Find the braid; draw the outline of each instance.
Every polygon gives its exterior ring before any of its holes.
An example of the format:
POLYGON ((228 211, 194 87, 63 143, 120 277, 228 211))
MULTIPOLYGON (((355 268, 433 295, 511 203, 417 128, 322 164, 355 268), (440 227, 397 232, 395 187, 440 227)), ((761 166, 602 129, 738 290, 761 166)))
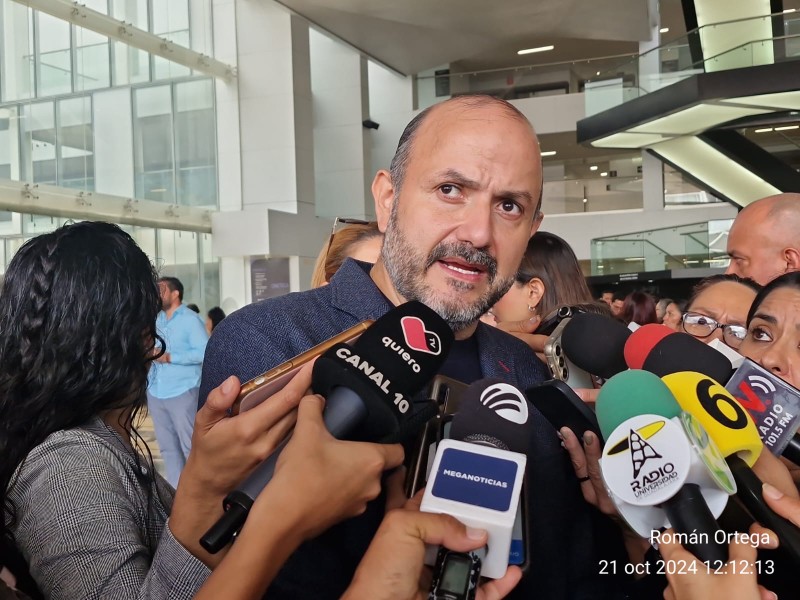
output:
POLYGON ((34 263, 34 268, 30 274, 31 280, 30 296, 28 300, 30 304, 30 312, 24 313, 21 320, 20 341, 20 361, 19 368, 23 373, 41 366, 36 364, 39 354, 37 350, 41 345, 47 323, 47 310, 52 288, 56 263, 55 255, 58 247, 59 235, 47 244, 45 250, 34 263))

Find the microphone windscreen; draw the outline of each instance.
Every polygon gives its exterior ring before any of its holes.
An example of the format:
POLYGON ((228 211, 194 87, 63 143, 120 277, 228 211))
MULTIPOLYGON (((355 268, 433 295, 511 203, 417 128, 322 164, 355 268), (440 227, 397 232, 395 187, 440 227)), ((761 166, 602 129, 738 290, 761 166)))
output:
POLYGON ((664 376, 663 380, 683 410, 694 416, 704 428, 724 456, 738 454, 750 467, 754 464, 763 449, 763 445, 756 426, 752 418, 739 402, 720 384, 707 376, 696 372, 680 372, 664 376))
POLYGON ((671 418, 679 415, 681 409, 666 384, 654 374, 640 370, 629 370, 618 374, 608 380, 600 390, 595 408, 599 425, 604 438, 608 439, 609 435, 623 422, 630 418, 644 414, 652 414, 671 418))
POLYGON ((396 438, 400 433, 410 432, 407 426, 413 419, 412 397, 434 377, 445 362, 454 338, 451 328, 437 313, 419 302, 411 301, 394 308, 378 319, 350 346, 338 343, 317 359, 312 372, 312 389, 327 398, 336 387, 349 388, 360 398, 366 408, 367 415, 354 435, 354 439, 373 441, 396 438))
POLYGON ((690 371, 702 373, 717 381, 727 381, 732 373, 732 364, 725 356, 689 334, 676 333, 665 337, 653 347, 645 360, 642 368, 661 377, 673 373, 685 371, 690 371))
POLYGON ((666 326, 657 324, 648 324, 639 328, 631 334, 624 347, 624 358, 629 368, 634 369, 642 369, 646 358, 656 344, 669 335, 677 333, 666 326))
POLYGON ((487 378, 472 383, 464 392, 460 407, 453 417, 451 424, 450 435, 452 439, 491 446, 499 449, 528 454, 533 436, 532 426, 528 401, 524 394, 514 386, 499 379, 487 378))
POLYGON ((602 315, 590 313, 580 313, 573 316, 563 329, 561 341, 564 353, 574 364, 587 372, 607 379, 627 369, 624 353, 625 344, 631 333, 621 322, 602 315))

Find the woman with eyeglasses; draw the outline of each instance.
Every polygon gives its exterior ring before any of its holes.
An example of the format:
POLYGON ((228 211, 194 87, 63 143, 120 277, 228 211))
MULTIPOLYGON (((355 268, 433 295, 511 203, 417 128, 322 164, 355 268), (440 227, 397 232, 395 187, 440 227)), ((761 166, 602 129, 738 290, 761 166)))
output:
POLYGON ((758 284, 752 280, 731 274, 720 274, 703 279, 696 285, 681 317, 680 330, 708 343, 717 339, 734 349, 738 349, 745 337, 747 313, 760 288, 758 284))
POLYGON ((379 230, 376 222, 356 219, 348 219, 336 217, 330 237, 321 250, 316 261, 311 281, 311 287, 316 288, 327 284, 347 257, 366 262, 374 263, 379 255, 383 240, 383 233, 379 230), (340 224, 346 225, 337 230, 340 224))

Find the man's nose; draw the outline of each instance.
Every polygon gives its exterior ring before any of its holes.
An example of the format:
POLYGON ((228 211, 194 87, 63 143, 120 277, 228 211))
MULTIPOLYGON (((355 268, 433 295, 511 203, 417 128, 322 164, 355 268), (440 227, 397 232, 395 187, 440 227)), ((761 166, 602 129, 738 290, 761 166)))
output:
POLYGON ((475 201, 467 204, 464 209, 461 215, 461 220, 456 232, 459 241, 467 242, 476 248, 484 248, 489 246, 492 240, 492 209, 491 202, 475 201))

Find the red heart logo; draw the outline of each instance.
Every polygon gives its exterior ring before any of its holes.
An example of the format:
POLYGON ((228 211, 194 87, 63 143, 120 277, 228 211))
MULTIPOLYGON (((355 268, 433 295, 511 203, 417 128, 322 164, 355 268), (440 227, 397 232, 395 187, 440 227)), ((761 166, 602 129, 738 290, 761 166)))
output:
POLYGON ((411 316, 406 316, 401 319, 401 325, 406 343, 410 348, 422 352, 438 355, 441 351, 441 342, 439 336, 435 332, 427 330, 424 323, 420 318, 411 316))

